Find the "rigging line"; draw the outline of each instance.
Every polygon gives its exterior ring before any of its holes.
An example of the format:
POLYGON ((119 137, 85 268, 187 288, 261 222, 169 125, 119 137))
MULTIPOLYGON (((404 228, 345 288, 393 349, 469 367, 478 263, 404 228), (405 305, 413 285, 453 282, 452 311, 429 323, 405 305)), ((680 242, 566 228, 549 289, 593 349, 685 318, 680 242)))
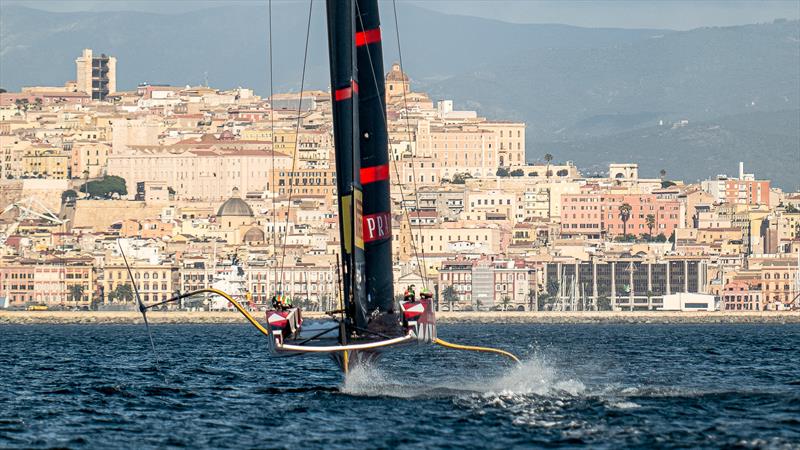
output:
MULTIPOLYGON (((417 251, 416 244, 413 238, 413 227, 411 227, 410 217, 407 209, 405 206, 405 196, 400 177, 399 171, 397 168, 397 162, 390 155, 389 159, 391 160, 398 182, 398 187, 400 191, 401 199, 401 209, 405 215, 406 220, 408 221, 411 232, 411 246, 419 267, 420 262, 419 255, 417 251)), ((366 46, 367 55, 369 60, 374 83, 376 87, 376 91, 378 91, 377 75, 375 73, 369 46, 366 46)), ((379 98, 379 103, 384 113, 381 117, 387 130, 387 139, 388 137, 388 125, 386 117, 386 106, 384 103, 384 99, 379 98)), ((362 28, 364 28, 363 19, 362 21, 360 9, 358 6, 358 2, 356 0, 357 15, 362 28)), ((420 275, 423 282, 423 287, 426 288, 427 286, 426 278, 420 269, 420 275)), ((387 153, 388 151, 388 141, 387 143, 387 153)))
POLYGON ((295 145, 292 162, 292 169, 289 175, 289 180, 288 187, 289 191, 284 233, 283 238, 281 259, 280 266, 280 283, 282 286, 284 271, 284 265, 288 235, 288 227, 289 215, 291 208, 293 194, 296 186, 292 183, 296 167, 299 131, 301 120, 302 103, 304 91, 304 83, 307 65, 307 60, 313 8, 313 0, 309 0, 309 7, 302 72, 301 77, 300 94, 298 106, 296 127, 295 132, 295 145))
POLYGON ((270 112, 271 152, 271 177, 270 184, 272 208, 272 255, 273 261, 273 292, 276 291, 278 270, 277 261, 277 215, 275 199, 276 194, 275 177, 275 122, 273 65, 273 42, 272 33, 273 29, 272 20, 272 0, 268 0, 269 32, 268 30, 269 66, 270 112))
MULTIPOLYGON (((399 62, 401 74, 405 75, 400 38, 399 25, 396 4, 396 0, 392 0, 393 11, 398 48, 399 62)), ((415 200, 415 206, 418 212, 420 208, 418 193, 414 160, 416 156, 412 153, 411 158, 412 162, 411 166, 412 172, 412 177, 415 200)), ((410 143, 411 142, 410 119, 408 106, 406 89, 403 87, 402 92, 405 112, 407 136, 410 143)), ((424 242, 421 242, 422 263, 425 273, 427 273, 427 268, 425 260, 424 242)), ((423 281, 423 287, 427 288, 427 277, 424 276, 421 267, 420 274, 423 281)), ((420 237, 422 234, 421 221, 418 220, 418 230, 420 237)), ((413 225, 409 222, 409 227, 413 230, 413 225)))
POLYGON ((131 269, 123 250, 120 239, 116 240, 122 257, 130 280, 133 287, 135 297, 138 308, 142 315, 153 353, 156 370, 160 372, 159 361, 152 334, 150 330, 148 321, 146 316, 147 308, 142 301, 131 269))

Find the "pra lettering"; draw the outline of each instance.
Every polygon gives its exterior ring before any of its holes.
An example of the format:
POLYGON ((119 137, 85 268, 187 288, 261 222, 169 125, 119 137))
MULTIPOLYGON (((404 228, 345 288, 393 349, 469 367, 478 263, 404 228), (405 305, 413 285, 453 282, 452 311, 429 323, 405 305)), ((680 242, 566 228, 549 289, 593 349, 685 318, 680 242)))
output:
POLYGON ((419 341, 426 342, 433 342, 436 338, 436 328, 433 323, 425 322, 421 323, 417 322, 414 327, 414 333, 419 341))
POLYGON ((363 221, 364 241, 369 242, 377 240, 382 240, 391 237, 391 217, 389 213, 385 212, 364 216, 363 221))

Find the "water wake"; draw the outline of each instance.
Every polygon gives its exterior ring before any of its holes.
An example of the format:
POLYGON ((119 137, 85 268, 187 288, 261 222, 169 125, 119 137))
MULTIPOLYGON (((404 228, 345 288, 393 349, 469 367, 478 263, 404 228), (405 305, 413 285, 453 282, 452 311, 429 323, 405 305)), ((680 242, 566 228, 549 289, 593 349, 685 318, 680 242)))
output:
POLYGON ((349 395, 368 396, 381 396, 405 398, 420 397, 496 396, 526 396, 530 395, 545 396, 576 396, 582 394, 586 389, 583 383, 576 379, 564 376, 543 357, 537 356, 498 374, 485 374, 466 379, 440 379, 433 382, 404 379, 400 379, 388 373, 373 363, 367 363, 357 366, 346 375, 341 392, 349 395))

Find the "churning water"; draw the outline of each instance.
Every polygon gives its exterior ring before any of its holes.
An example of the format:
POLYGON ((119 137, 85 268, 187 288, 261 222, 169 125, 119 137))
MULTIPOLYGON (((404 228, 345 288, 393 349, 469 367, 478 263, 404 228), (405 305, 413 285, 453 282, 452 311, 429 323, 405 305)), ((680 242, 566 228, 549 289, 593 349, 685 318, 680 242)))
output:
POLYGON ((154 325, 159 364, 156 369, 143 326, 0 326, 0 448, 170 448, 191 447, 228 448, 502 448, 551 446, 616 448, 689 447, 800 448, 800 325, 440 325, 439 335, 452 342, 495 345, 523 355, 523 364, 515 366, 497 356, 454 351, 436 347, 414 347, 386 354, 377 365, 359 368, 343 379, 329 359, 318 357, 273 359, 268 356, 265 342, 255 330, 245 325, 154 325))

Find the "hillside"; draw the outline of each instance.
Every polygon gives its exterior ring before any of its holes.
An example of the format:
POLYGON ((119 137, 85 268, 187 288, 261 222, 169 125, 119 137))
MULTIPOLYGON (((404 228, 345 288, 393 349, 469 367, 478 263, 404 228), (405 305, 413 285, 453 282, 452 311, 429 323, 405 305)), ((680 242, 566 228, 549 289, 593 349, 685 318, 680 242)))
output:
POLYGON ((534 152, 529 152, 529 158, 534 160, 549 152, 558 160, 572 160, 587 173, 608 171, 607 162, 637 161, 640 165, 640 175, 648 177, 657 177, 662 168, 667 170, 667 178, 673 176, 689 182, 705 179, 718 174, 736 175, 739 161, 743 161, 747 172, 754 173, 760 178, 772 179, 773 184, 786 190, 799 190, 800 184, 800 109, 775 112, 760 112, 722 117, 714 120, 689 124, 685 126, 651 126, 612 135, 565 142, 536 143, 534 152))

